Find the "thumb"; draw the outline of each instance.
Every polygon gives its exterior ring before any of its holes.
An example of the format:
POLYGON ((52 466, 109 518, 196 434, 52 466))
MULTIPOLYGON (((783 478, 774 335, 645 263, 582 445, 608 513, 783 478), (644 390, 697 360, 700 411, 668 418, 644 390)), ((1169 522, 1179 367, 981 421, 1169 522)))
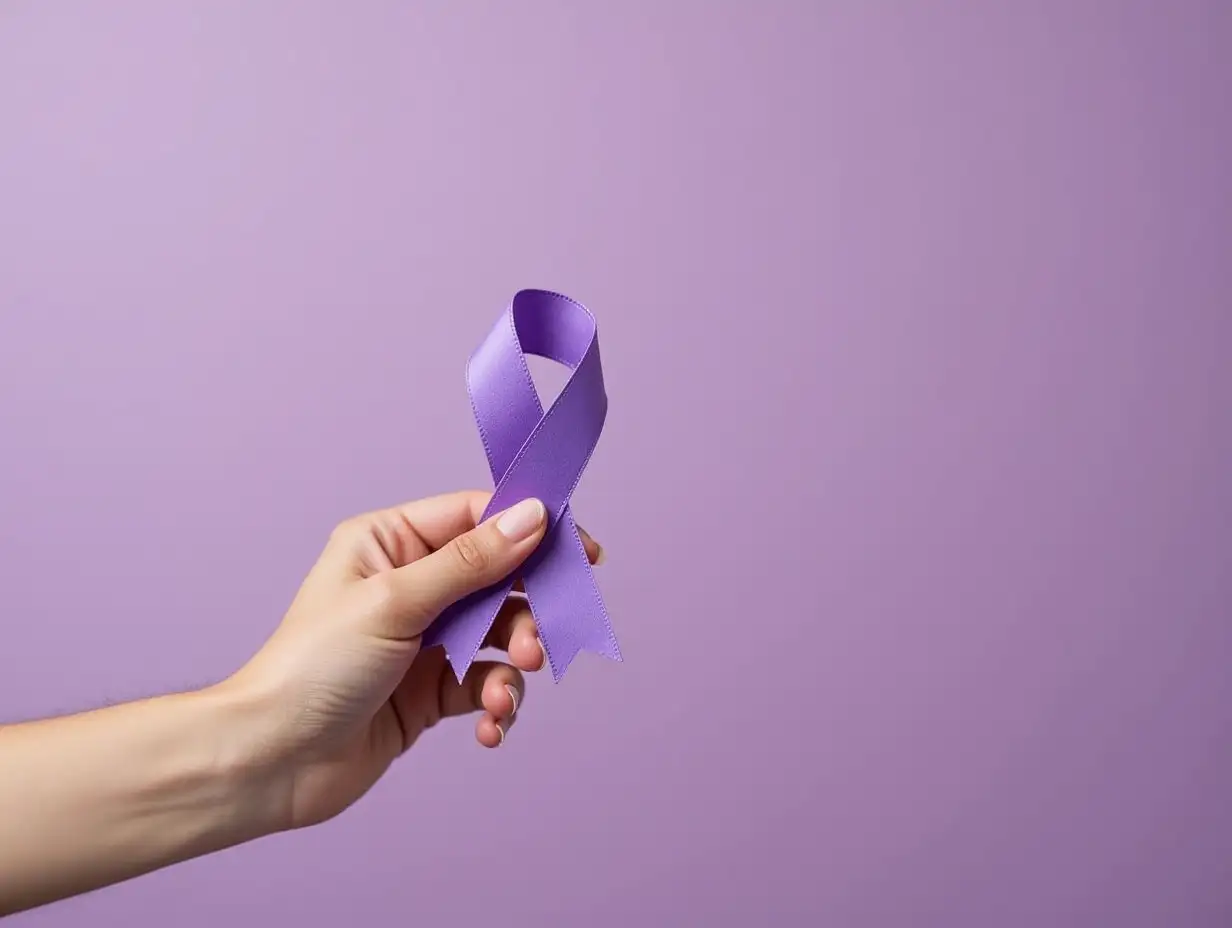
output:
POLYGON ((458 536, 430 555, 386 574, 390 595, 385 623, 390 636, 404 639, 420 635, 445 608, 468 595, 504 579, 525 560, 543 538, 546 522, 546 509, 538 499, 527 499, 493 516, 473 529, 458 536))

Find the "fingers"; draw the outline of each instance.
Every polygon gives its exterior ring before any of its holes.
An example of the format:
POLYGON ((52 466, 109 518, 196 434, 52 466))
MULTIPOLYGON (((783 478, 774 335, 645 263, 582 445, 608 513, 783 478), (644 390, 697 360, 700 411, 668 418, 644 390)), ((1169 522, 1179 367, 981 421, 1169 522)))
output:
MULTIPOLYGON (((492 496, 492 492, 469 490, 430 497, 399 505, 387 511, 413 528, 418 537, 433 550, 441 548, 458 535, 475 528, 492 496)), ((602 563, 603 548, 579 525, 579 535, 591 564, 602 563)))
POLYGON ((474 528, 460 534, 429 555, 408 565, 378 575, 365 582, 379 584, 384 597, 378 621, 380 634, 390 638, 407 639, 420 635, 437 615, 449 605, 508 576, 523 562, 543 537, 547 514, 541 501, 530 499, 518 503, 474 528))
POLYGON ((497 617, 485 642, 485 646, 506 651, 512 664, 523 671, 530 672, 542 669, 546 662, 545 654, 539 639, 533 615, 526 600, 512 597, 505 603, 497 617))
POLYGON ((495 748, 503 743, 516 718, 516 714, 524 700, 525 686, 521 673, 510 665, 497 662, 477 662, 470 667, 461 685, 449 673, 443 677, 441 695, 441 717, 459 716, 478 711, 483 712, 476 724, 476 738, 484 747, 495 748))
POLYGON ((604 550, 579 524, 578 532, 589 561, 593 565, 599 565, 604 563, 604 550))
POLYGON ((458 535, 471 530, 477 526, 491 497, 491 492, 473 491, 462 491, 425 498, 395 506, 390 511, 410 526, 431 550, 438 550, 458 535))

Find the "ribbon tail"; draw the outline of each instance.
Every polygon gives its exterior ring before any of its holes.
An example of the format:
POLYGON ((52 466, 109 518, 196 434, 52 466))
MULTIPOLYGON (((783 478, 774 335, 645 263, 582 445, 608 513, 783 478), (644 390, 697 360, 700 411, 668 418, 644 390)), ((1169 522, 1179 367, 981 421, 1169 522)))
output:
POLYGON ((620 663, 623 659, 617 641, 610 632, 610 628, 596 624, 591 628, 603 634, 593 636, 594 640, 589 643, 579 642, 577 632, 581 630, 577 626, 571 627, 569 636, 558 636, 550 632, 540 634, 548 657, 548 663, 554 682, 560 682, 575 657, 584 650, 620 663))
POLYGON ((620 663, 622 655, 593 573, 570 512, 567 507, 559 522, 549 533, 533 556, 524 578, 526 592, 548 660, 554 681, 559 682, 572 660, 583 650, 620 663))
POLYGON ((454 672, 457 681, 461 683, 487 637, 501 607, 512 589, 513 579, 506 580, 477 592, 453 604, 440 615, 423 635, 424 648, 439 645, 443 647, 448 661, 454 672))

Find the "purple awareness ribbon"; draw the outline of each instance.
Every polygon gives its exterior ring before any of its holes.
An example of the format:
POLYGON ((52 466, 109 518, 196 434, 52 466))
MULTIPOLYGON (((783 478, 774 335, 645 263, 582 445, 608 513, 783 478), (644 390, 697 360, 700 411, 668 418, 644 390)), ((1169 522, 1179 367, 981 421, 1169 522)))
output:
MULTIPOLYGON (((483 515, 483 520, 526 498, 541 499, 548 512, 547 535, 519 571, 554 680, 559 682, 573 658, 583 649, 620 662, 622 656, 568 504, 601 434, 607 410, 595 319, 583 305, 562 295, 540 290, 521 290, 467 363, 467 388, 496 489, 483 515), (573 370, 568 382, 545 415, 526 362, 525 354, 541 355, 573 370)), ((448 607, 424 635, 424 646, 442 645, 459 682, 475 659, 515 581, 515 574, 448 607)))

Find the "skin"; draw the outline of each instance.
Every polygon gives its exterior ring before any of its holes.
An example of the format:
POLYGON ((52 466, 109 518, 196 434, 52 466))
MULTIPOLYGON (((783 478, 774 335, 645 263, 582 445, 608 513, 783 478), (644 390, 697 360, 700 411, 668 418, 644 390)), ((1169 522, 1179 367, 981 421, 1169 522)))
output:
MULTIPOLYGON (((88 891, 269 834, 310 826, 337 816, 366 793, 395 761, 442 719, 475 715, 475 738, 487 749, 502 745, 525 699, 524 673, 540 670, 546 662, 526 600, 512 596, 500 613, 486 645, 504 652, 509 660, 476 662, 459 686, 440 648, 421 650, 421 634, 448 604, 515 572, 545 534, 541 504, 525 501, 532 518, 511 535, 501 513, 477 526, 490 494, 465 492, 425 499, 349 519, 336 528, 278 628, 257 654, 229 678, 213 686, 65 717, 0 727, 0 914, 11 913, 88 891)), ((583 543, 592 564, 601 561, 601 548, 583 531, 583 543)))

